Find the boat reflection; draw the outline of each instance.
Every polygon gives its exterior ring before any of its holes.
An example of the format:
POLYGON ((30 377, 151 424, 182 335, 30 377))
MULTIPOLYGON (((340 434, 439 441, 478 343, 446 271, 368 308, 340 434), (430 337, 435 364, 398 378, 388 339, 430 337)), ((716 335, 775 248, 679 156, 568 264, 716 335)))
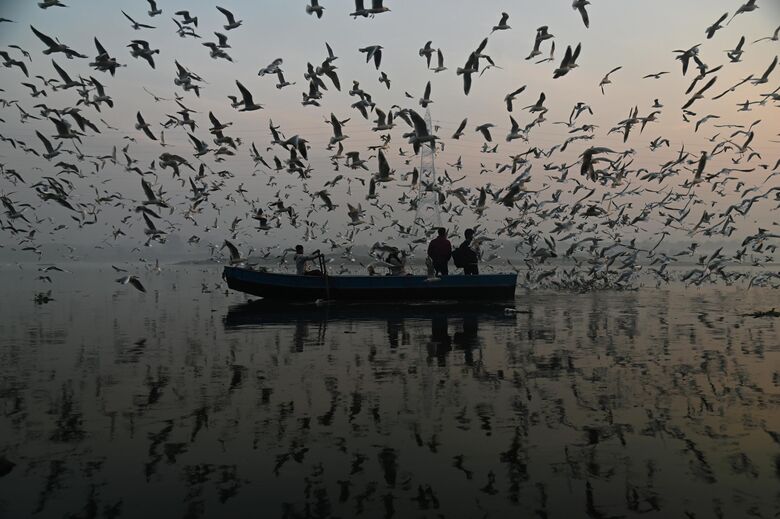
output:
POLYGON ((502 323, 508 326, 517 326, 517 315, 513 303, 473 303, 469 304, 444 302, 399 304, 375 303, 317 305, 313 304, 281 304, 262 301, 255 301, 230 307, 223 319, 226 332, 233 332, 289 326, 293 326, 293 342, 295 351, 302 351, 307 343, 323 344, 327 329, 336 327, 343 328, 343 333, 358 334, 363 330, 383 328, 386 332, 387 345, 392 349, 411 342, 410 333, 422 334, 428 338, 426 342, 429 358, 435 358, 439 364, 444 364, 448 353, 453 350, 463 350, 466 364, 473 364, 472 350, 481 347, 488 338, 480 335, 480 327, 488 323, 491 330, 502 323))

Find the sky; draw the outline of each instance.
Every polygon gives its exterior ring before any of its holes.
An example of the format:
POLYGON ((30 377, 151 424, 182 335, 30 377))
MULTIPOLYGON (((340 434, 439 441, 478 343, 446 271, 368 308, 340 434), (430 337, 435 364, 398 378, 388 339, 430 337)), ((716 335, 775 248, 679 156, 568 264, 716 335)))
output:
MULTIPOLYGON (((771 35, 780 24, 780 2, 758 0, 759 10, 741 15, 708 41, 703 31, 724 13, 734 13, 741 0, 676 1, 595 0, 588 8, 592 25, 587 30, 569 0, 539 1, 385 0, 391 11, 369 19, 348 17, 354 5, 346 0, 321 0, 325 10, 322 20, 305 14, 305 0, 220 1, 244 23, 237 30, 223 31, 225 20, 211 1, 159 1, 163 14, 150 19, 146 1, 111 1, 63 0, 69 7, 40 9, 35 2, 6 0, 0 6, 0 16, 15 22, 0 24, 0 47, 19 60, 20 54, 7 46, 16 44, 31 52, 30 75, 55 76, 51 57, 73 77, 96 77, 116 102, 112 110, 82 107, 82 113, 101 126, 101 134, 89 133, 80 148, 86 155, 110 155, 112 147, 129 145, 129 155, 148 166, 163 151, 180 154, 198 165, 185 130, 165 130, 166 151, 133 128, 139 109, 158 135, 165 116, 179 109, 172 101, 155 102, 143 87, 169 100, 178 92, 200 126, 194 134, 209 141, 207 112, 232 125, 226 133, 244 140, 235 157, 218 164, 210 154, 202 160, 212 171, 229 170, 234 174, 194 226, 183 220, 179 206, 169 220, 182 227, 178 234, 203 236, 203 242, 221 243, 233 218, 242 215, 246 226, 248 205, 233 191, 239 184, 248 191, 245 196, 267 207, 279 190, 305 214, 313 202, 309 196, 338 174, 367 181, 370 172, 332 169, 325 147, 332 131, 325 118, 351 119, 345 126, 345 149, 369 157, 368 147, 380 144, 379 133, 349 105, 358 100, 347 93, 355 80, 386 113, 393 104, 423 112, 417 102, 429 80, 432 86, 431 114, 445 148, 436 157, 438 173, 465 178, 459 185, 504 187, 514 179, 506 173, 495 173, 495 165, 533 147, 548 149, 566 139, 569 129, 554 122, 567 120, 574 103, 586 102, 595 113, 578 122, 597 125, 594 141, 577 142, 550 160, 533 161, 531 190, 551 185, 542 164, 548 162, 573 164, 589 145, 636 151, 632 168, 653 170, 677 156, 682 145, 693 158, 734 130, 714 128, 714 124, 748 125, 760 119, 752 146, 769 167, 741 177, 747 185, 760 185, 780 155, 780 121, 776 102, 739 113, 737 105, 780 87, 780 69, 763 86, 746 85, 717 102, 709 99, 751 74, 760 76, 780 51, 780 41, 750 42, 771 35), (283 173, 269 186, 270 173, 262 167, 254 174, 247 144, 254 141, 266 160, 287 155, 279 146, 267 152, 270 119, 288 136, 299 135, 309 140, 312 178, 305 182, 283 173), (695 66, 684 76, 673 51, 700 44, 702 60, 712 68, 724 64, 710 96, 694 105, 695 119, 707 114, 720 115, 697 132, 682 119, 680 108, 689 96, 683 94, 696 74, 695 66), (307 90, 306 63, 319 65, 326 56, 325 41, 334 49, 342 90, 338 93, 329 85, 319 108, 301 106, 301 93, 307 90), (525 84, 512 114, 523 127, 536 117, 520 108, 534 103, 543 91, 547 97, 546 122, 532 130, 528 141, 503 142, 510 123, 503 96, 525 84), (483 38, 490 36, 486 51, 498 66, 475 78, 471 93, 464 96, 461 79, 455 73, 483 38), (636 129, 627 143, 608 131, 638 106, 640 116, 648 115, 656 98, 664 105, 658 123, 650 123, 641 136, 636 129), (545 24, 555 36, 555 61, 538 65, 524 59, 532 49, 536 28, 545 24), (32 33, 30 25, 88 56, 89 60, 42 55, 43 45, 32 33), (174 59, 206 80, 199 98, 174 86, 174 59), (114 77, 87 67, 96 54, 93 36, 123 65, 114 77), (228 34, 233 63, 211 59, 201 42, 214 40, 214 30, 228 34), (226 96, 237 95, 236 79, 246 86, 264 109, 245 113, 232 109, 226 96), (137 37, 160 49, 156 69, 128 54, 127 44, 137 37), (172 17, 181 8, 199 17, 198 39, 178 37, 172 17), (551 78, 568 45, 583 44, 578 68, 559 80, 551 78), (417 52, 428 41, 442 50, 448 70, 434 75, 417 52), (357 49, 371 45, 384 46, 381 68, 393 82, 390 90, 378 82, 379 72, 357 49), (285 77, 296 85, 277 90, 275 76, 258 77, 257 71, 280 57, 285 77), (480 153, 484 140, 473 128, 492 122, 497 154, 480 153), (743 63, 729 64, 724 51, 733 48, 743 34, 747 39, 743 63), (120 11, 157 28, 134 31, 120 11), (651 152, 648 143, 660 135, 670 140, 672 146, 651 152), (602 95, 598 83, 608 70, 621 66, 602 95), (459 142, 449 138, 464 117, 469 117, 464 137, 459 142), (504 12, 512 29, 489 34, 504 12), (645 74, 669 71, 661 80, 641 79, 645 74), (223 232, 202 229, 216 219, 223 232), (463 171, 449 166, 462 156, 463 171), (97 123, 103 117, 116 131, 97 123)), ((0 175, 0 192, 34 204, 36 217, 53 219, 42 224, 38 243, 65 241, 82 244, 102 243, 115 227, 127 230, 118 242, 128 246, 145 242, 143 222, 137 216, 123 225, 127 209, 104 207, 97 224, 87 228, 72 221, 67 209, 39 201, 29 186, 44 175, 58 172, 53 164, 0 143, 0 163, 19 172, 28 182, 26 187, 0 175), (68 227, 48 234, 59 223, 68 227)), ((110 163, 97 173, 74 179, 73 199, 82 204, 94 199, 95 188, 143 200, 139 176, 110 163)), ((367 205, 364 187, 357 181, 328 189, 338 207, 332 214, 319 209, 310 216, 317 223, 327 220, 332 234, 349 230, 346 203, 367 205)), ((54 127, 49 121, 20 122, 16 108, 0 106, 0 135, 21 140, 41 151, 35 131, 54 136, 54 127)), ((31 100, 18 67, 0 73, 0 99, 15 100, 31 114, 40 99, 31 100)), ((398 177, 419 163, 419 158, 398 156, 399 147, 413 154, 401 135, 410 129, 400 120, 386 154, 398 177)), ((251 232, 251 224, 237 239, 243 243, 293 242, 303 237, 302 229, 285 226, 270 235, 251 232)), ((395 218, 409 223, 409 207, 394 202, 405 188, 390 184, 380 197, 395 218)), ((160 170, 156 184, 183 206, 187 188, 160 170)), ((57 92, 49 90, 45 102, 52 107, 73 106, 78 98, 75 89, 57 92)), ((745 233, 771 218, 773 205, 763 203, 752 212, 745 233)), ((493 207, 480 222, 495 229, 512 211, 493 207)), ((18 234, 0 231, 0 246, 19 248, 18 234)), ((390 236, 367 228, 361 236, 367 243, 390 236)), ((479 219, 468 210, 455 220, 461 228, 479 219)), ((726 167, 732 160, 724 156, 713 159, 710 168, 726 167)), ((703 190, 700 196, 708 203, 715 198, 703 190)), ((377 170, 376 159, 370 160, 371 173, 377 170)), ((370 210, 378 219, 383 211, 370 210)))

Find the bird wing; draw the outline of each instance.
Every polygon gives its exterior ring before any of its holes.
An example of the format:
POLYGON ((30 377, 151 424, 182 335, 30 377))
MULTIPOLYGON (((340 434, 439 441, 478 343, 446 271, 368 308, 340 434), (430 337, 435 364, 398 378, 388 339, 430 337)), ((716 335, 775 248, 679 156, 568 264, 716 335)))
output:
POLYGON ((47 151, 47 153, 52 153, 53 151, 52 147, 50 143, 40 132, 36 130, 36 134, 38 137, 42 142, 47 151))
POLYGON ((32 31, 45 45, 49 47, 54 47, 58 44, 50 37, 42 33, 37 30, 31 25, 30 26, 32 31))
POLYGON ((53 60, 52 59, 52 63, 55 69, 58 73, 62 79, 64 83, 71 83, 72 81, 68 74, 53 60))
POLYGON ((104 47, 102 46, 96 37, 95 36, 94 41, 99 56, 102 55, 106 55, 108 54, 104 47))
POLYGON ((773 71, 775 68, 778 62, 778 56, 775 56, 775 57, 771 64, 762 77, 762 78, 766 80, 773 71))
POLYGON ((233 13, 224 8, 220 7, 221 6, 216 6, 217 10, 219 10, 222 14, 226 16, 227 19, 229 24, 233 24, 235 23, 235 19, 233 13))
POLYGON ((253 104, 252 94, 236 79, 236 84, 241 94, 244 101, 245 106, 249 106, 253 104))

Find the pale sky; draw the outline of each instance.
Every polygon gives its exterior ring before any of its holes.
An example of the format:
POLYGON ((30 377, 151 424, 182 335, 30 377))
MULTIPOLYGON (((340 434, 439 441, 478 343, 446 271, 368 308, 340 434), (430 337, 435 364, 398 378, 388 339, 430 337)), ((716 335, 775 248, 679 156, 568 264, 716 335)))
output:
MULTIPOLYGON (((713 124, 749 124, 761 118, 752 147, 762 155, 745 168, 763 163, 769 166, 743 178, 748 185, 760 184, 780 157, 778 103, 755 106, 751 112, 737 112, 737 105, 780 87, 780 69, 763 86, 746 85, 717 102, 710 98, 751 74, 760 77, 780 50, 780 41, 750 42, 771 35, 780 23, 780 1, 758 0, 759 10, 741 15, 708 41, 703 30, 726 12, 735 13, 742 0, 595 0, 588 8, 592 25, 587 30, 569 0, 539 1, 385 0, 392 11, 370 19, 348 17, 355 4, 345 0, 321 0, 325 10, 322 20, 305 14, 305 0, 222 1, 245 25, 227 32, 222 29, 225 20, 210 1, 159 1, 164 14, 150 19, 146 1, 63 0, 69 7, 40 9, 35 2, 6 0, 0 6, 0 16, 15 22, 0 24, 0 46, 18 60, 22 56, 8 45, 16 44, 31 52, 30 75, 56 76, 51 57, 73 77, 95 77, 105 85, 116 106, 101 113, 82 105, 82 113, 101 127, 102 135, 89 133, 80 149, 87 154, 106 155, 132 137, 129 154, 147 166, 163 151, 179 154, 198 164, 184 129, 166 130, 166 151, 133 127, 139 109, 158 135, 164 118, 179 108, 171 102, 156 103, 141 87, 170 99, 178 91, 200 126, 194 134, 210 143, 208 113, 211 109, 221 121, 235 123, 225 134, 245 140, 235 156, 218 165, 210 154, 202 160, 215 171, 226 169, 236 174, 211 201, 225 209, 218 218, 225 230, 234 216, 246 214, 247 204, 226 204, 223 196, 243 182, 249 197, 267 205, 284 185, 304 215, 311 202, 297 177, 281 172, 277 187, 266 187, 267 170, 252 177, 248 143, 254 141, 267 160, 288 155, 279 147, 267 152, 269 118, 288 136, 297 134, 309 140, 312 175, 307 188, 313 193, 338 174, 369 179, 370 172, 331 168, 325 148, 332 130, 324 121, 332 112, 347 122, 345 149, 368 157, 367 146, 380 144, 379 135, 350 105, 358 99, 347 94, 355 79, 385 113, 394 104, 424 112, 417 102, 429 80, 432 84, 432 115, 446 149, 436 157, 440 174, 445 167, 453 178, 467 175, 462 185, 504 187, 514 178, 491 170, 532 147, 547 149, 564 141, 569 128, 552 123, 566 120, 575 102, 587 102, 595 112, 577 123, 598 125, 595 140, 573 143, 566 152, 533 162, 531 190, 550 183, 542 166, 548 162, 572 164, 588 146, 607 146, 619 151, 636 149, 634 168, 658 169, 659 165, 676 157, 683 143, 694 159, 715 145, 707 139, 734 131, 713 124), (688 48, 702 42, 700 58, 712 68, 724 64, 714 88, 693 107, 693 121, 709 113, 721 116, 694 133, 692 123, 683 123, 680 108, 689 97, 683 93, 698 72, 693 64, 685 78, 672 50, 688 48), (307 61, 318 66, 326 56, 325 41, 335 50, 342 92, 335 91, 328 80, 321 108, 301 106, 301 93, 309 88, 303 76, 307 61), (485 50, 498 66, 475 78, 469 97, 455 71, 498 22, 502 11, 508 12, 511 30, 493 33, 485 50), (523 127, 536 117, 520 108, 535 103, 541 92, 547 94, 547 121, 531 131, 529 141, 504 142, 510 124, 503 97, 524 84, 528 88, 518 97, 512 114, 523 127), (606 133, 638 105, 640 116, 647 116, 656 97, 664 106, 658 123, 649 123, 642 135, 636 127, 627 143, 606 133), (90 58, 69 60, 61 54, 42 56, 43 44, 31 33, 30 24, 90 58), (174 58, 206 81, 200 98, 174 86, 174 58), (555 61, 535 66, 549 51, 549 41, 543 45, 543 57, 524 61, 532 47, 536 28, 544 24, 555 37, 555 61), (114 77, 87 67, 95 56, 94 36, 124 66, 114 77), (266 109, 245 114, 232 110, 226 95, 239 95, 234 80, 240 80, 266 109), (201 19, 197 31, 203 39, 179 38, 171 16, 182 8, 201 19), (129 55, 127 43, 135 38, 147 40, 159 50, 156 70, 129 55), (437 75, 428 70, 418 50, 429 40, 442 49, 448 70, 437 75), (210 59, 203 41, 214 41, 213 31, 227 33, 234 63, 210 59), (567 47, 583 44, 578 67, 561 79, 551 78, 567 47), (391 91, 378 82, 379 72, 357 49, 376 44, 384 46, 381 70, 393 81, 391 91), (257 77, 257 70, 282 57, 286 80, 298 83, 279 91, 275 76, 257 77), (493 144, 499 144, 498 154, 480 154, 483 140, 474 127, 493 122, 493 144), (743 63, 729 64, 724 51, 734 48, 743 34, 747 38, 743 63), (608 71, 622 65, 603 96, 597 84, 608 71), (134 31, 119 10, 157 29, 134 31), (650 152, 649 142, 660 135, 670 139, 672 147, 650 152), (464 116, 470 121, 460 142, 449 138, 464 116), (640 79, 646 74, 671 71, 660 80, 640 79), (461 173, 447 166, 460 156, 464 161, 461 173), (109 131, 99 121, 101 117, 120 131, 109 131), (481 164, 492 171, 480 176, 481 164)), ((13 200, 41 205, 29 186, 43 175, 56 173, 53 162, 76 160, 66 154, 51 163, 13 149, 8 143, 0 142, 0 161, 26 178, 27 187, 0 176, 0 193, 13 193, 13 200)), ((140 177, 110 163, 98 175, 74 180, 73 199, 82 203, 94 200, 93 184, 141 201, 140 177)), ((36 212, 52 218, 69 228, 45 239, 100 242, 128 211, 105 208, 98 225, 78 230, 67 210, 50 202, 36 212)), ((31 100, 20 69, 13 67, 0 74, 0 99, 15 100, 32 115, 41 100, 56 109, 76 105, 75 88, 31 100)), ((18 111, 12 106, 0 109, 0 133, 42 150, 34 130, 53 137, 55 127, 48 121, 19 122, 18 111)), ((346 201, 367 205, 364 188, 353 181, 351 198, 346 195, 346 182, 329 190, 339 207, 332 213, 318 211, 312 218, 328 222, 332 234, 347 228, 346 201)), ((408 167, 397 154, 399 146, 412 153, 401 135, 410 129, 399 119, 386 154, 398 177, 420 163, 417 157, 408 167)), ((160 186, 180 205, 171 220, 181 224, 186 188, 158 169, 160 186)), ((250 243, 297 239, 303 231, 285 226, 272 237, 257 237, 245 219, 247 233, 239 241, 250 243)), ((393 205, 402 221, 409 222, 408 207, 395 203, 402 190, 392 185, 381 193, 379 202, 393 205)), ((136 216, 121 243, 131 245, 143 242, 143 222, 136 216)), ((215 233, 207 236, 191 223, 183 223, 181 235, 203 235, 203 240, 219 244, 225 236, 215 233)), ((772 204, 764 203, 753 212, 745 232, 755 232, 754 221, 769 218, 772 204)), ((517 215, 500 206, 487 213, 494 229, 502 219, 517 215)), ((16 246, 20 237, 0 231, 0 245, 16 246)), ((197 223, 211 225, 217 212, 206 210, 197 223)), ((712 171, 731 163, 727 157, 712 159, 712 171)), ((363 231, 364 243, 387 237, 363 231)), ((463 212, 462 227, 476 220, 470 211, 463 212)), ((581 178, 575 166, 569 176, 581 178)))

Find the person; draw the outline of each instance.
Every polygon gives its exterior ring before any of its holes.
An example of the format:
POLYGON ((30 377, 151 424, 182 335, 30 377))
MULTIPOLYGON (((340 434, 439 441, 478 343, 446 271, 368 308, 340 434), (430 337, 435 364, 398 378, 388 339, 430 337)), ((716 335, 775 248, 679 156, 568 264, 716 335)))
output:
POLYGON ((322 271, 318 269, 311 269, 307 262, 317 259, 320 255, 319 249, 310 255, 305 255, 304 250, 302 245, 297 245, 295 248, 295 254, 294 259, 296 267, 296 273, 299 275, 320 276, 322 275, 322 271))
POLYGON ((478 275, 478 256, 476 251, 471 246, 474 235, 474 229, 466 229, 464 234, 465 240, 458 248, 457 254, 460 256, 460 261, 465 275, 478 275))
POLYGON ((433 269, 436 275, 448 275, 448 265, 452 252, 452 246, 446 235, 446 231, 442 226, 437 231, 438 237, 431 241, 428 248, 428 257, 432 260, 433 269))
POLYGON ((405 256, 404 252, 396 249, 389 253, 385 261, 387 263, 389 272, 388 275, 393 276, 401 276, 406 275, 405 266, 405 256))

